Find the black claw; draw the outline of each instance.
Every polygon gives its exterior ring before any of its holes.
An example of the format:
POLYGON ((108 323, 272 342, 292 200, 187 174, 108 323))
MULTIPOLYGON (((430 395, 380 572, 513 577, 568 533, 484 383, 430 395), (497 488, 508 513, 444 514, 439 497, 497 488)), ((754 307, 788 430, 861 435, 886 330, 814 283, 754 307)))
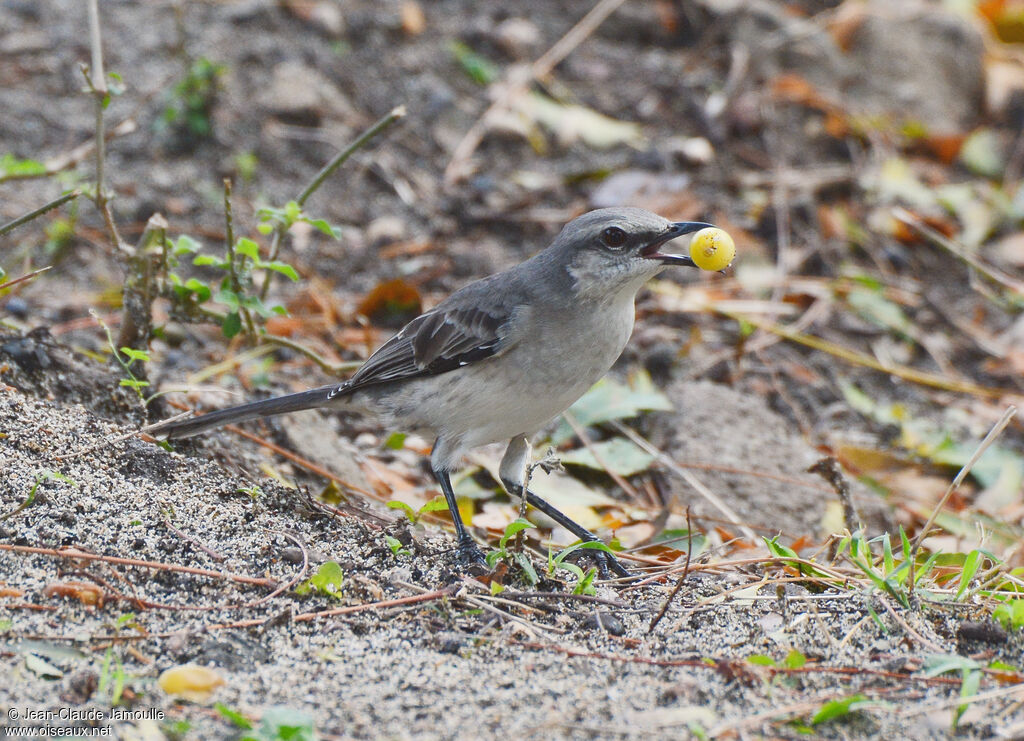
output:
POLYGON ((465 567, 470 574, 477 575, 488 573, 491 571, 482 551, 473 540, 460 541, 457 547, 457 558, 460 564, 465 567))
POLYGON ((600 550, 596 550, 590 554, 595 559, 599 573, 602 579, 609 579, 613 578, 611 574, 613 570, 618 577, 631 577, 630 572, 611 554, 600 550))

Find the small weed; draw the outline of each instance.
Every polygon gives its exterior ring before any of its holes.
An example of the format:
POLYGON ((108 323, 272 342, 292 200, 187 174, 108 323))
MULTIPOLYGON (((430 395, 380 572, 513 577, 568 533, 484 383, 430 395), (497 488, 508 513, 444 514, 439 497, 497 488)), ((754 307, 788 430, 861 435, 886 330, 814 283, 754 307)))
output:
POLYGON ((1002 603, 994 609, 992 616, 1004 629, 1016 631, 1024 628, 1024 599, 1013 599, 1002 603))
MULTIPOLYGON (((924 676, 933 677, 952 671, 959 671, 962 679, 961 683, 960 696, 965 699, 977 694, 983 672, 982 667, 978 662, 971 658, 955 655, 932 655, 926 661, 924 667, 924 676)), ((960 720, 969 704, 963 703, 955 708, 951 725, 955 732, 960 720)))
POLYGON ((597 572, 596 568, 591 567, 586 573, 577 565, 567 560, 568 556, 580 549, 601 550, 611 554, 615 554, 610 547, 598 541, 576 543, 562 550, 556 555, 549 549, 547 570, 549 575, 553 575, 558 570, 566 570, 577 576, 577 583, 572 593, 591 595, 596 594, 593 585, 597 572))
POLYGON ((59 480, 74 486, 75 482, 68 477, 58 472, 52 471, 46 471, 37 475, 34 483, 24 501, 13 510, 1 516, 0 521, 6 520, 31 506, 35 500, 39 486, 44 482, 50 480, 59 480))
POLYGON ((316 573, 307 580, 295 587, 295 592, 300 595, 304 595, 314 592, 336 599, 341 599, 341 590, 344 580, 343 572, 339 564, 333 561, 328 561, 319 567, 316 573))
POLYGON ((225 718, 238 728, 251 731, 254 727, 254 723, 247 718, 238 711, 230 708, 223 704, 218 702, 214 706, 217 711, 225 718))
POLYGON ((113 647, 109 647, 106 651, 101 669, 97 691, 100 696, 109 695, 110 706, 117 706, 121 699, 125 683, 125 673, 123 663, 120 657, 113 652, 113 647))
POLYGON ((448 509, 447 503, 443 496, 438 495, 422 506, 419 510, 415 510, 409 505, 403 502, 396 500, 390 500, 385 504, 388 508, 401 510, 407 517, 411 524, 416 525, 425 513, 444 511, 448 509))
POLYGON ((174 87, 161 119, 161 126, 170 129, 185 142, 210 138, 213 134, 212 114, 221 85, 221 78, 226 70, 225 65, 213 62, 205 57, 200 57, 192 62, 183 78, 174 87))
POLYGON ((532 586, 538 582, 538 577, 535 569, 527 554, 521 551, 515 551, 508 548, 509 541, 523 530, 537 527, 532 523, 522 518, 518 518, 506 526, 504 533, 500 539, 498 548, 488 552, 485 558, 489 567, 493 570, 500 559, 508 560, 518 565, 526 582, 532 586))
POLYGON ((404 547, 401 541, 394 537, 389 535, 385 537, 385 541, 388 547, 394 556, 410 556, 413 554, 408 549, 404 547))
POLYGON ((241 737, 240 741, 314 741, 317 737, 312 716, 306 712, 286 707, 277 706, 269 708, 264 712, 259 726, 255 729, 255 733, 246 734, 241 737))

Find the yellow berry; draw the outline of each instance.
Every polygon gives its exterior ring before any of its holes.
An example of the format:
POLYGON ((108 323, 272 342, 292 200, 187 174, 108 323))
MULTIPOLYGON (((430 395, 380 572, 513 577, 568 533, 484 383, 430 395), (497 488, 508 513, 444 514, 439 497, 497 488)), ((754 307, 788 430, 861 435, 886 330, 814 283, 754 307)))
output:
POLYGON ((719 271, 729 266, 735 256, 735 244, 727 232, 719 228, 707 227, 695 233, 689 248, 691 259, 700 269, 710 271, 719 271))

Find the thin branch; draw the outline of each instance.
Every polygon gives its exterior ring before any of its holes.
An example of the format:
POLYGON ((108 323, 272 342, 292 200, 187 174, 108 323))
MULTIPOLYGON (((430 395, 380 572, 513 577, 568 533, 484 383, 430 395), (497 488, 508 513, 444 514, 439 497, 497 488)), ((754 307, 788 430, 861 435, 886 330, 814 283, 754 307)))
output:
POLYGON ((760 329, 765 329, 786 339, 829 354, 853 364, 862 366, 901 378, 912 383, 962 393, 966 393, 989 398, 999 398, 1017 393, 1010 389, 1003 389, 979 385, 972 382, 952 379, 904 366, 886 364, 864 353, 843 347, 830 341, 794 330, 787 326, 765 321, 751 315, 716 309, 720 313, 733 319, 746 322, 760 329))
POLYGON ((108 101, 109 91, 105 77, 102 49, 102 43, 98 4, 98 0, 88 0, 88 10, 92 66, 90 70, 81 64, 80 69, 86 81, 89 92, 93 95, 95 110, 95 147, 96 179, 94 201, 103 218, 116 249, 130 254, 131 248, 122 241, 113 218, 105 188, 105 135, 104 110, 108 101))
POLYGON ((29 273, 1 284, 0 285, 0 290, 5 290, 32 279, 40 274, 49 270, 54 266, 46 266, 46 267, 38 269, 29 273))
POLYGON ((686 557, 683 571, 671 592, 658 613, 651 621, 648 628, 648 634, 652 633, 655 628, 667 612, 689 574, 690 564, 692 549, 692 527, 690 517, 690 509, 688 506, 686 510, 687 532, 687 544, 686 557))
POLYGON ((736 513, 720 498, 709 489, 694 475, 677 464, 674 460, 635 431, 614 419, 610 424, 646 452, 654 457, 674 474, 685 481, 707 500, 743 533, 744 537, 753 543, 760 543, 759 539, 750 527, 743 523, 736 513))
MULTIPOLYGON (((400 104, 375 123, 335 156, 318 172, 300 194, 296 200, 300 207, 316 192, 326 179, 356 152, 397 121, 406 115, 406 107, 400 104)), ((268 254, 268 261, 274 261, 278 257, 286 229, 282 223, 274 229, 268 254)), ((260 299, 265 301, 273 271, 268 271, 260 291, 260 299)))
POLYGON ((69 560, 99 561, 108 563, 204 576, 241 583, 267 587, 276 587, 279 583, 274 579, 252 577, 187 566, 95 554, 73 549, 59 549, 4 544, 0 543, 0 551, 7 551, 27 555, 44 555, 69 560))
POLYGON ((893 212, 894 217, 899 221, 925 237, 992 281, 1015 293, 1019 296, 1024 296, 1024 282, 1018 280, 991 266, 986 265, 972 255, 963 247, 956 242, 929 226, 907 210, 897 207, 893 212))
POLYGON ((261 337, 261 343, 284 347, 294 351, 310 359, 328 375, 339 376, 358 369, 362 365, 362 361, 343 361, 335 363, 328 360, 313 350, 301 344, 280 336, 267 334, 261 337))
POLYGON ((78 188, 62 195, 57 198, 38 208, 1 226, 0 227, 0 236, 4 235, 12 230, 29 222, 53 209, 58 207, 71 200, 81 195, 82 191, 78 188))
POLYGON ((975 464, 1005 428, 1016 414, 1017 409, 1014 405, 1010 405, 999 420, 988 433, 968 460, 960 470, 934 508, 930 516, 914 541, 909 558, 910 566, 908 590, 913 594, 915 582, 915 575, 916 557, 922 543, 936 519, 939 513, 945 506, 953 492, 959 487, 975 464))

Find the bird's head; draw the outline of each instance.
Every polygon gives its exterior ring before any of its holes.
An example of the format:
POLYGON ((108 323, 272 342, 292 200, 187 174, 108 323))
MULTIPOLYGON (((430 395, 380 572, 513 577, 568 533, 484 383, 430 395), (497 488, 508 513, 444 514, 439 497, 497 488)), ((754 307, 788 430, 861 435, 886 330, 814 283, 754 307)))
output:
POLYGON ((573 280, 576 294, 611 298, 627 292, 635 294, 642 284, 670 265, 696 266, 688 255, 670 253, 662 249, 670 240, 712 225, 700 222, 673 222, 643 209, 624 207, 595 210, 582 215, 566 225, 549 250, 554 258, 563 262, 566 270, 573 280))

